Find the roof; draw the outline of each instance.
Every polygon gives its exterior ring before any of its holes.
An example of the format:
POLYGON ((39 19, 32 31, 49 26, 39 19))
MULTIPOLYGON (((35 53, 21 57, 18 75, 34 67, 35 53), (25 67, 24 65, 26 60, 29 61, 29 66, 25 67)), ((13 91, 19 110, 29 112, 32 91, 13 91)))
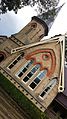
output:
POLYGON ((0 38, 4 37, 2 38, 9 38, 5 35, 0 35, 0 38))
POLYGON ((62 105, 66 110, 67 108, 67 97, 62 93, 60 93, 60 95, 59 93, 55 99, 58 103, 62 105))
POLYGON ((65 89, 63 93, 59 93, 56 98, 56 102, 57 101, 67 109, 67 68, 65 66, 65 78, 64 83, 65 89))
POLYGON ((48 27, 46 23, 44 23, 46 22, 36 16, 34 16, 33 15, 32 20, 34 20, 38 22, 43 26, 44 30, 44 35, 47 36, 48 34, 48 27))

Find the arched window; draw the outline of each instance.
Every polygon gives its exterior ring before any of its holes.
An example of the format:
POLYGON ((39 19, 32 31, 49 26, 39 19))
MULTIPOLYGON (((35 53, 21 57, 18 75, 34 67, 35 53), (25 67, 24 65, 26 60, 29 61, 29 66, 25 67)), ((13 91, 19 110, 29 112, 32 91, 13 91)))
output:
POLYGON ((32 69, 22 81, 27 82, 34 74, 40 67, 40 64, 36 64, 32 69))
POLYGON ((46 85, 44 89, 39 96, 41 99, 45 99, 50 92, 56 84, 57 83, 57 79, 55 79, 57 78, 53 79, 48 83, 50 84, 47 84, 47 87, 46 85))
POLYGON ((4 55, 2 54, 0 54, 0 61, 1 63, 4 59, 4 55))
POLYGON ((11 62, 7 68, 8 69, 10 70, 11 69, 19 62, 17 61, 20 61, 24 55, 24 52, 22 52, 19 56, 14 59, 15 60, 11 62))
POLYGON ((44 71, 40 71, 40 72, 31 83, 29 86, 32 90, 36 88, 41 81, 45 76, 47 72, 47 70, 42 70, 44 71))
POLYGON ((5 59, 6 55, 4 52, 0 51, 0 62, 1 62, 5 59))
POLYGON ((21 78, 21 77, 28 69, 33 63, 33 60, 28 60, 30 61, 27 61, 24 65, 15 75, 16 76, 19 78, 21 78))

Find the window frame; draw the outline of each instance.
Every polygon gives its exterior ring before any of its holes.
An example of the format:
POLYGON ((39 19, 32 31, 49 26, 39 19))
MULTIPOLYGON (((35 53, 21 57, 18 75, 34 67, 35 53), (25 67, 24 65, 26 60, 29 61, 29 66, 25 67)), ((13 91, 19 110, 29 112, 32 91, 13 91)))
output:
MULTIPOLYGON (((19 70, 15 75, 16 77, 20 79, 22 76, 20 77, 18 76, 22 71, 25 67, 26 69, 26 64, 27 66, 29 62, 30 64, 31 60, 28 60, 19 70)), ((27 69, 28 69, 28 68, 27 67, 27 69)), ((23 72, 23 74, 24 74, 24 73, 23 72)))
POLYGON ((57 79, 55 78, 56 79, 52 79, 44 88, 39 95, 39 98, 43 100, 47 97, 47 96, 52 90, 57 83, 57 79), (50 86, 51 85, 52 85, 48 91, 46 93, 45 89, 50 86), (45 94, 42 98, 41 95, 44 91, 45 93, 45 94), (52 83, 53 80, 53 85, 52 83))
MULTIPOLYGON (((40 84, 43 80, 44 78, 43 76, 42 80, 41 78, 40 81, 37 85, 36 83, 36 86, 33 90, 30 86, 33 81, 34 83, 34 81, 38 76, 40 72, 38 73, 38 74, 28 86, 32 91, 36 90, 36 89, 40 84)), ((47 70, 42 70, 41 72, 42 72, 46 71, 44 76, 45 76, 47 72, 47 70)))
MULTIPOLYGON (((20 57, 22 57, 22 54, 18 55, 7 67, 8 70, 11 70, 18 62, 17 58, 20 57), (13 62, 15 62, 17 59, 17 62, 14 66, 13 62), (13 65, 13 67, 11 68, 8 67, 11 65, 13 65)), ((23 51, 23 53, 24 53, 24 52, 23 51)))
POLYGON ((33 66, 32 68, 21 81, 25 84, 27 84, 31 79, 32 77, 33 79, 33 76, 37 73, 40 68, 40 67, 34 72, 36 73, 31 72, 32 70, 35 66, 36 68, 36 65, 40 65, 41 64, 37 64, 33 66), (23 81, 23 80, 26 76, 30 79, 26 82, 23 81), (28 76, 27 76, 30 72, 33 74, 30 78, 28 76))

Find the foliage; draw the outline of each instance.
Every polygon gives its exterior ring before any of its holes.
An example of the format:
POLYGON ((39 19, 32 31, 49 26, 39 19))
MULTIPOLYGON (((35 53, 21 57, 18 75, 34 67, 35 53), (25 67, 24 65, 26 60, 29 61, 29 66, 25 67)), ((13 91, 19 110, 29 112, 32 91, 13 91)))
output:
POLYGON ((56 9, 54 7, 52 10, 47 10, 49 11, 41 14, 42 15, 38 15, 41 19, 45 20, 48 19, 53 18, 54 21, 54 17, 56 14, 56 9))
POLYGON ((15 11, 16 14, 19 8, 20 9, 23 7, 28 5, 33 6, 36 4, 38 5, 38 8, 41 13, 44 12, 48 12, 46 11, 50 10, 56 6, 59 0, 1 0, 0 7, 0 13, 3 13, 1 14, 8 12, 6 11, 11 11, 11 10, 15 11))
POLYGON ((23 96, 25 95, 21 93, 9 80, 0 73, 0 87, 1 85, 3 89, 16 101, 21 108, 25 110, 25 111, 29 116, 31 119, 48 119, 48 118, 45 113, 41 112, 30 100, 27 100, 29 99, 25 97, 27 96, 23 96))

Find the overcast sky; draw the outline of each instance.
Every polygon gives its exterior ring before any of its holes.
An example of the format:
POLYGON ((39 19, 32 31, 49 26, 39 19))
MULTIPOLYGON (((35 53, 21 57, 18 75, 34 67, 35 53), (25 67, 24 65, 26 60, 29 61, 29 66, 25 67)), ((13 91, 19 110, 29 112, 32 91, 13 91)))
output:
POLYGON ((32 16, 37 16, 37 13, 34 9, 36 8, 33 9, 32 7, 28 6, 25 7, 19 10, 17 14, 16 14, 12 11, 5 14, 0 15, 0 35, 6 35, 10 36, 10 35, 15 33, 19 31, 30 21, 32 16))
MULTIPOLYGON (((15 14, 12 10, 12 12, 5 13, 7 14, 0 15, 0 35, 6 35, 10 36, 10 35, 15 33, 19 31, 30 21, 32 16, 37 16, 37 12, 34 10, 35 8, 34 9, 29 6, 25 7, 18 11, 18 14, 15 14)), ((64 34, 66 31, 67 33, 67 22, 66 24, 67 20, 67 13, 66 15, 67 7, 67 0, 60 0, 60 2, 58 6, 62 5, 65 1, 65 4, 62 8, 55 20, 50 30, 48 35, 51 36, 58 34, 61 34, 59 33, 64 34)))
POLYGON ((53 24, 50 30, 48 35, 51 36, 53 36, 57 34, 63 34, 67 32, 67 0, 60 0, 60 2, 58 6, 59 6, 64 3, 65 3, 61 10, 60 11, 53 24))

